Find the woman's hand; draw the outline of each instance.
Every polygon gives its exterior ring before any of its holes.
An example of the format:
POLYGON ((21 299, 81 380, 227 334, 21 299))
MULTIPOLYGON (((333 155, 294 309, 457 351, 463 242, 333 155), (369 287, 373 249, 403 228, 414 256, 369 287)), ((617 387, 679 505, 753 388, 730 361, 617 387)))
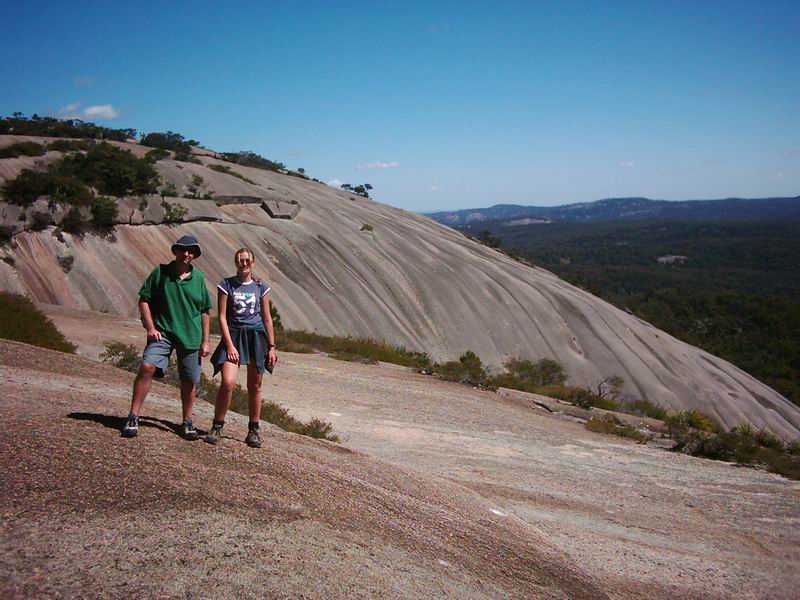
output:
POLYGON ((274 367, 277 362, 277 355, 274 347, 269 348, 268 357, 268 365, 270 368, 274 367))
POLYGON ((239 364, 239 354, 236 348, 232 346, 227 349, 227 361, 235 364, 239 364))

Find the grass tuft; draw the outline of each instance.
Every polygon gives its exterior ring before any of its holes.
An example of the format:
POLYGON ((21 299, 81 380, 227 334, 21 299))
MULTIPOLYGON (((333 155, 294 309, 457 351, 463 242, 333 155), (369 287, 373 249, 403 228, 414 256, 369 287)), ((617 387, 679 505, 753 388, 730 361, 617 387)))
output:
POLYGON ((585 425, 587 430, 595 432, 614 435, 634 440, 643 445, 651 438, 631 425, 623 422, 611 415, 606 415, 601 418, 592 418, 587 421, 585 425))

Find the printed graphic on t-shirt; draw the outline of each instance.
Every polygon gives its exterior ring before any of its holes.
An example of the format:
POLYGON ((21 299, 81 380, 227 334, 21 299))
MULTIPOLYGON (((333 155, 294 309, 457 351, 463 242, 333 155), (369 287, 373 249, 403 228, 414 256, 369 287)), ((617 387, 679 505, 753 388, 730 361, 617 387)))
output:
POLYGON ((235 310, 237 315, 248 314, 254 314, 255 312, 257 300, 256 293, 252 292, 242 291, 235 290, 233 294, 235 310))

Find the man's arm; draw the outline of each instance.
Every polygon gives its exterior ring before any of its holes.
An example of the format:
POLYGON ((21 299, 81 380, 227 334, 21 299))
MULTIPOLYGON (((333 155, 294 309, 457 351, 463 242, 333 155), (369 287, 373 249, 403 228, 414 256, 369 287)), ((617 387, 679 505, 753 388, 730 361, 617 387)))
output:
POLYGON ((138 303, 142 325, 146 329, 148 341, 157 341, 161 340, 161 333, 156 330, 153 320, 150 308, 149 301, 140 297, 138 303))

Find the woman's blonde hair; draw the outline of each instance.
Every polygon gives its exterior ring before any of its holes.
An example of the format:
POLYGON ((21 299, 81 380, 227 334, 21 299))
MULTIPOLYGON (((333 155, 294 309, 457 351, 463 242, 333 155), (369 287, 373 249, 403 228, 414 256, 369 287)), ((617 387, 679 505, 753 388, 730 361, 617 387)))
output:
POLYGON ((236 262, 240 254, 248 253, 250 257, 253 264, 254 262, 255 264, 255 256, 253 252, 247 247, 242 247, 235 252, 234 258, 234 262, 236 262))

